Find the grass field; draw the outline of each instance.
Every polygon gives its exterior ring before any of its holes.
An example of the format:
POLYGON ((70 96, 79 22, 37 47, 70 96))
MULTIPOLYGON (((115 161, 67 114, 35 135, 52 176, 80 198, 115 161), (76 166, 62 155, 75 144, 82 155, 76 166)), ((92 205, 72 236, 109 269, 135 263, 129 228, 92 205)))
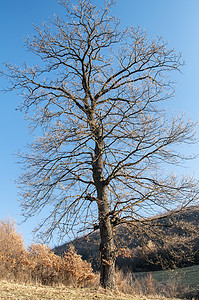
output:
MULTIPOLYGON (((55 287, 45 286, 39 285, 23 284, 14 282, 10 282, 5 280, 0 280, 0 299, 32 299, 36 299, 40 300, 45 299, 53 300, 54 299, 59 300, 63 299, 68 300, 92 300, 96 299, 103 300, 137 300, 158 299, 162 299, 156 296, 146 297, 144 296, 140 297, 138 296, 136 297, 129 295, 124 294, 120 292, 114 292, 106 291, 100 288, 77 288, 61 286, 55 287)), ((163 271, 151 272, 153 280, 164 283, 165 284, 166 282, 175 284, 176 283, 189 286, 191 290, 195 290, 199 289, 199 265, 172 271, 163 271)), ((148 276, 149 273, 140 273, 135 276, 141 279, 142 278, 148 276)))
POLYGON ((132 300, 161 299, 154 296, 150 298, 142 297, 131 297, 133 296, 123 294, 119 292, 115 293, 98 288, 99 289, 89 288, 80 288, 60 287, 38 286, 26 284, 21 284, 2 280, 0 283, 0 299, 16 299, 14 300, 23 299, 39 300, 46 299, 52 300, 54 299, 59 300, 63 299, 68 300, 92 300, 96 299, 101 300, 132 300))
MULTIPOLYGON (((178 269, 172 271, 166 270, 168 271, 159 271, 151 272, 151 274, 154 280, 165 283, 166 282, 171 283, 171 282, 175 284, 175 282, 179 284, 180 282, 182 285, 186 285, 195 290, 199 289, 199 265, 195 265, 195 266, 178 269)), ((141 277, 146 276, 150 273, 138 273, 136 277, 141 277)))

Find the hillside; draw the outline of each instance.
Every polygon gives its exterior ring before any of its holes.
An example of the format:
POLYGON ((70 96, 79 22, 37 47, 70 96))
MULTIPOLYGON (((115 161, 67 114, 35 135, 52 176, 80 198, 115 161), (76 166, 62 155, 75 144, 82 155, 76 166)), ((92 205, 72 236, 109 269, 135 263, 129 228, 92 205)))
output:
MULTIPOLYGON (((161 258, 161 260, 165 259, 168 268, 179 267, 184 267, 199 264, 199 235, 197 234, 199 221, 199 207, 195 206, 185 212, 181 212, 171 217, 163 219, 161 221, 163 229, 163 236, 164 240, 174 237, 179 240, 168 248, 157 249, 148 237, 146 238, 147 246, 144 253, 142 250, 142 242, 137 237, 137 236, 130 232, 125 228, 121 226, 117 229, 115 237, 116 243, 118 249, 126 249, 128 253, 125 258, 123 255, 118 255, 116 262, 117 266, 125 271, 129 269, 134 272, 149 271, 161 270, 163 266, 161 262, 157 261, 161 258), (187 228, 191 228, 191 231, 195 230, 195 233, 191 235, 187 228), (175 226, 167 226, 172 223, 175 226), (149 246, 151 242, 152 247, 149 246)), ((99 270, 99 232, 94 232, 88 237, 78 238, 72 242, 76 249, 78 254, 82 255, 82 258, 91 262, 92 266, 95 270, 99 270)), ((71 243, 67 243, 53 249, 57 255, 61 255, 66 251, 71 243)), ((157 242, 161 245, 161 239, 157 242)))

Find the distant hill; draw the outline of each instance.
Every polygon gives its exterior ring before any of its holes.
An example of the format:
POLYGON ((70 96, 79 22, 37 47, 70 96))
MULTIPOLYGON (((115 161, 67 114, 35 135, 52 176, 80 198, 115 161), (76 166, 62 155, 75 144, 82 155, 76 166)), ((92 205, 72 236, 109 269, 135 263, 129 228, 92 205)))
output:
MULTIPOLYGON (((116 266, 117 266, 125 271, 128 270, 135 272, 160 270, 164 268, 183 267, 199 264, 199 237, 198 233, 199 227, 199 206, 195 206, 170 217, 164 218, 160 221, 163 229, 163 240, 167 239, 169 242, 169 247, 161 247, 163 245, 162 240, 156 240, 160 247, 157 247, 150 239, 149 237, 145 236, 145 240, 146 244, 143 252, 142 241, 137 236, 130 232, 125 228, 121 226, 117 228, 115 236, 116 244, 118 250, 121 249, 116 260, 116 266), (122 252, 126 253, 126 255, 122 255, 122 252), (172 243, 169 241, 171 240, 175 241, 172 243), (169 225, 174 224, 174 227, 169 225)), ((53 249, 56 254, 61 255, 69 248, 71 244, 76 248, 77 253, 81 255, 83 259, 90 261, 94 270, 99 270, 99 256, 100 258, 99 247, 100 241, 99 236, 99 232, 95 232, 90 235, 91 236, 79 238, 70 243, 66 243, 53 249)))

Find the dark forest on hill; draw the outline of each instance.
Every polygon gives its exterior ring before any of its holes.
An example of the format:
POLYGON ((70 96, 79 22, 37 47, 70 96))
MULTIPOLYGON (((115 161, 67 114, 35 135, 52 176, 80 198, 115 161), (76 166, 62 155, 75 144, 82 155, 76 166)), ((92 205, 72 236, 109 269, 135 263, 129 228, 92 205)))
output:
MULTIPOLYGON (((199 264, 199 237, 198 233, 199 215, 199 207, 193 207, 185 212, 180 212, 177 214, 160 220, 159 222, 162 222, 162 236, 156 237, 152 240, 146 236, 139 240, 136 233, 129 232, 126 228, 121 226, 117 228, 115 235, 115 239, 117 247, 117 253, 116 266, 124 271, 140 272, 145 271, 150 271, 185 267, 199 264), (164 247, 164 239, 167 245, 168 246, 164 247), (167 240, 171 241, 169 245, 167 240)), ((99 232, 97 231, 86 237, 79 238, 70 243, 66 243, 53 249, 56 254, 62 255, 69 247, 71 243, 75 246, 77 253, 81 255, 83 259, 91 262, 94 270, 99 270, 100 263, 99 260, 99 246, 100 242, 99 237, 99 232)))

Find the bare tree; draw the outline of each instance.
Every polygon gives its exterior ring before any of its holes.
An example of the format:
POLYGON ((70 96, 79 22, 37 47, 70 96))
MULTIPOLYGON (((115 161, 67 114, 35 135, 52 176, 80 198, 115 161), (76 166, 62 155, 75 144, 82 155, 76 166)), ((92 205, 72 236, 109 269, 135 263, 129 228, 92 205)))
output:
POLYGON ((19 90, 24 99, 20 107, 30 121, 32 129, 40 128, 40 135, 30 146, 28 154, 21 154, 24 170, 19 182, 21 188, 23 213, 27 217, 36 214, 49 205, 51 211, 39 228, 44 226, 46 236, 50 236, 57 228, 62 235, 78 230, 90 231, 99 229, 101 240, 101 285, 106 288, 114 288, 114 272, 115 261, 114 228, 119 225, 128 226, 134 231, 143 231, 145 226, 154 233, 154 229, 151 222, 158 219, 157 214, 170 214, 180 210, 198 199, 198 188, 194 179, 186 177, 180 179, 171 172, 164 171, 166 166, 179 165, 187 158, 179 152, 181 144, 194 142, 194 124, 180 115, 176 116, 164 111, 164 102, 172 97, 174 92, 174 85, 167 76, 170 71, 178 70, 182 64, 180 55, 169 49, 162 39, 150 40, 143 30, 131 27, 122 31, 118 20, 110 12, 113 2, 105 2, 103 7, 99 9, 88 0, 78 1, 76 6, 65 0, 59 1, 65 12, 65 18, 55 17, 48 26, 44 23, 41 27, 35 27, 35 35, 27 39, 27 48, 41 58, 41 65, 33 67, 25 65, 21 67, 6 64, 7 71, 2 72, 11 82, 10 90, 19 90))

